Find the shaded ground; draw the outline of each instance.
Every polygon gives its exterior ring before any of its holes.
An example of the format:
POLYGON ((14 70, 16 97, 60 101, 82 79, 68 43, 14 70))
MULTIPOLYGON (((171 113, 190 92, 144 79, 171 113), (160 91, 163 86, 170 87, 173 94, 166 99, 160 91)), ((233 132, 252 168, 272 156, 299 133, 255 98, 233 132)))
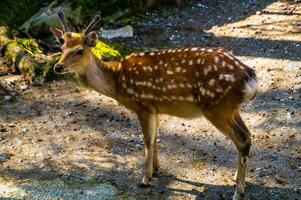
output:
MULTIPOLYGON (((116 186, 121 193, 128 192, 138 199, 230 199, 234 190, 233 176, 235 169, 236 152, 233 144, 204 119, 199 119, 190 121, 167 116, 161 116, 161 125, 159 137, 160 155, 162 170, 161 176, 154 179, 154 186, 146 189, 139 188, 136 184, 141 178, 143 164, 143 144, 141 136, 141 129, 135 116, 111 99, 84 88, 77 83, 58 81, 23 91, 16 99, 1 102, 0 107, 1 144, 0 151, 13 154, 0 165, 1 178, 0 183, 5 186, 13 181, 19 189, 25 183, 64 180, 77 184, 76 180, 90 180, 91 186, 104 182, 116 186)), ((253 134, 253 143, 250 160, 250 171, 247 186, 247 196, 251 199, 301 199, 301 68, 301 46, 300 25, 301 5, 291 1, 240 1, 204 1, 188 3, 186 7, 148 13, 149 19, 140 22, 135 28, 137 35, 133 38, 121 41, 132 47, 157 48, 187 46, 223 46, 232 50, 243 62, 256 69, 260 84, 259 93, 253 102, 245 103, 243 110, 243 117, 253 134)), ((0 191, 0 197, 6 197, 4 193, 0 191)))

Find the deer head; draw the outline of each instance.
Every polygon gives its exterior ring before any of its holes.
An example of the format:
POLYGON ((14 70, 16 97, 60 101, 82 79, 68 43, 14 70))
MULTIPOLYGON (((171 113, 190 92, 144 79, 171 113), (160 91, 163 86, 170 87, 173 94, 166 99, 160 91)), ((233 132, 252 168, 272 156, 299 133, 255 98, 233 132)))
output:
POLYGON ((91 31, 100 20, 100 16, 96 15, 87 27, 87 28, 82 31, 81 37, 74 37, 74 33, 70 32, 63 13, 61 11, 58 15, 61 23, 63 27, 63 31, 57 28, 51 28, 50 30, 56 39, 61 45, 61 49, 62 53, 61 57, 57 64, 54 67, 55 73, 64 74, 62 73, 74 72, 79 74, 83 73, 84 69, 88 65, 92 55, 91 48, 96 45, 98 39, 98 35, 95 31, 91 31))

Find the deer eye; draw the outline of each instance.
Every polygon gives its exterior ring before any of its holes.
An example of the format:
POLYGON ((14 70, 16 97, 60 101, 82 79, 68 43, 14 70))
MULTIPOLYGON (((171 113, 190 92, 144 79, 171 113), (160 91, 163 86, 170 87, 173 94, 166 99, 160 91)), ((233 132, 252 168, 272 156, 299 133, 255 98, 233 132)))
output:
POLYGON ((77 55, 83 55, 83 49, 81 49, 77 51, 76 54, 77 55))

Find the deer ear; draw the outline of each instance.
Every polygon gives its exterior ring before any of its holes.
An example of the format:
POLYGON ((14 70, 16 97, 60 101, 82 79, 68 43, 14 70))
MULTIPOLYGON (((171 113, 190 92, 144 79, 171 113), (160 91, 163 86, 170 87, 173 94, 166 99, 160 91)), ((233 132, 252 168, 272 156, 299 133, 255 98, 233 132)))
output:
POLYGON ((56 39, 60 44, 63 44, 64 42, 64 36, 63 38, 64 34, 63 31, 59 30, 61 29, 54 28, 50 28, 50 30, 56 39))
POLYGON ((98 39, 98 35, 96 31, 93 31, 89 33, 86 37, 86 44, 90 47, 95 47, 97 43, 98 39))

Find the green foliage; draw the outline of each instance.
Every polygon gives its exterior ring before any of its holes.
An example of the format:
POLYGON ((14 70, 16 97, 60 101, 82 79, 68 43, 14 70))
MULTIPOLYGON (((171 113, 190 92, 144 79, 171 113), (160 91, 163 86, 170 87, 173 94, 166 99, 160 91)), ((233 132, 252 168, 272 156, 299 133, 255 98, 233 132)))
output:
POLYGON ((16 38, 15 40, 21 48, 25 50, 32 55, 35 55, 41 53, 41 49, 40 51, 39 46, 37 42, 35 41, 37 40, 25 38, 16 38))
POLYGON ((0 3, 0 25, 6 25, 14 29, 16 29, 23 23, 38 11, 40 7, 48 3, 52 2, 52 0, 1 0, 0 3))
MULTIPOLYGON (((122 45, 118 43, 107 43, 99 40, 96 45, 92 50, 93 53, 98 57, 102 59, 108 60, 112 60, 117 59, 123 56, 125 56, 133 52, 133 50, 122 45)), ((73 33, 73 37, 80 37, 80 33, 73 33)))
POLYGON ((133 7, 139 6, 138 5, 140 1, 138 0, 109 0, 111 1, 105 0, 79 0, 75 1, 71 0, 66 0, 73 4, 73 6, 77 7, 78 6, 82 6, 84 9, 87 15, 93 15, 98 12, 101 11, 102 16, 112 15, 113 14, 120 11, 122 11, 126 8, 133 7))

